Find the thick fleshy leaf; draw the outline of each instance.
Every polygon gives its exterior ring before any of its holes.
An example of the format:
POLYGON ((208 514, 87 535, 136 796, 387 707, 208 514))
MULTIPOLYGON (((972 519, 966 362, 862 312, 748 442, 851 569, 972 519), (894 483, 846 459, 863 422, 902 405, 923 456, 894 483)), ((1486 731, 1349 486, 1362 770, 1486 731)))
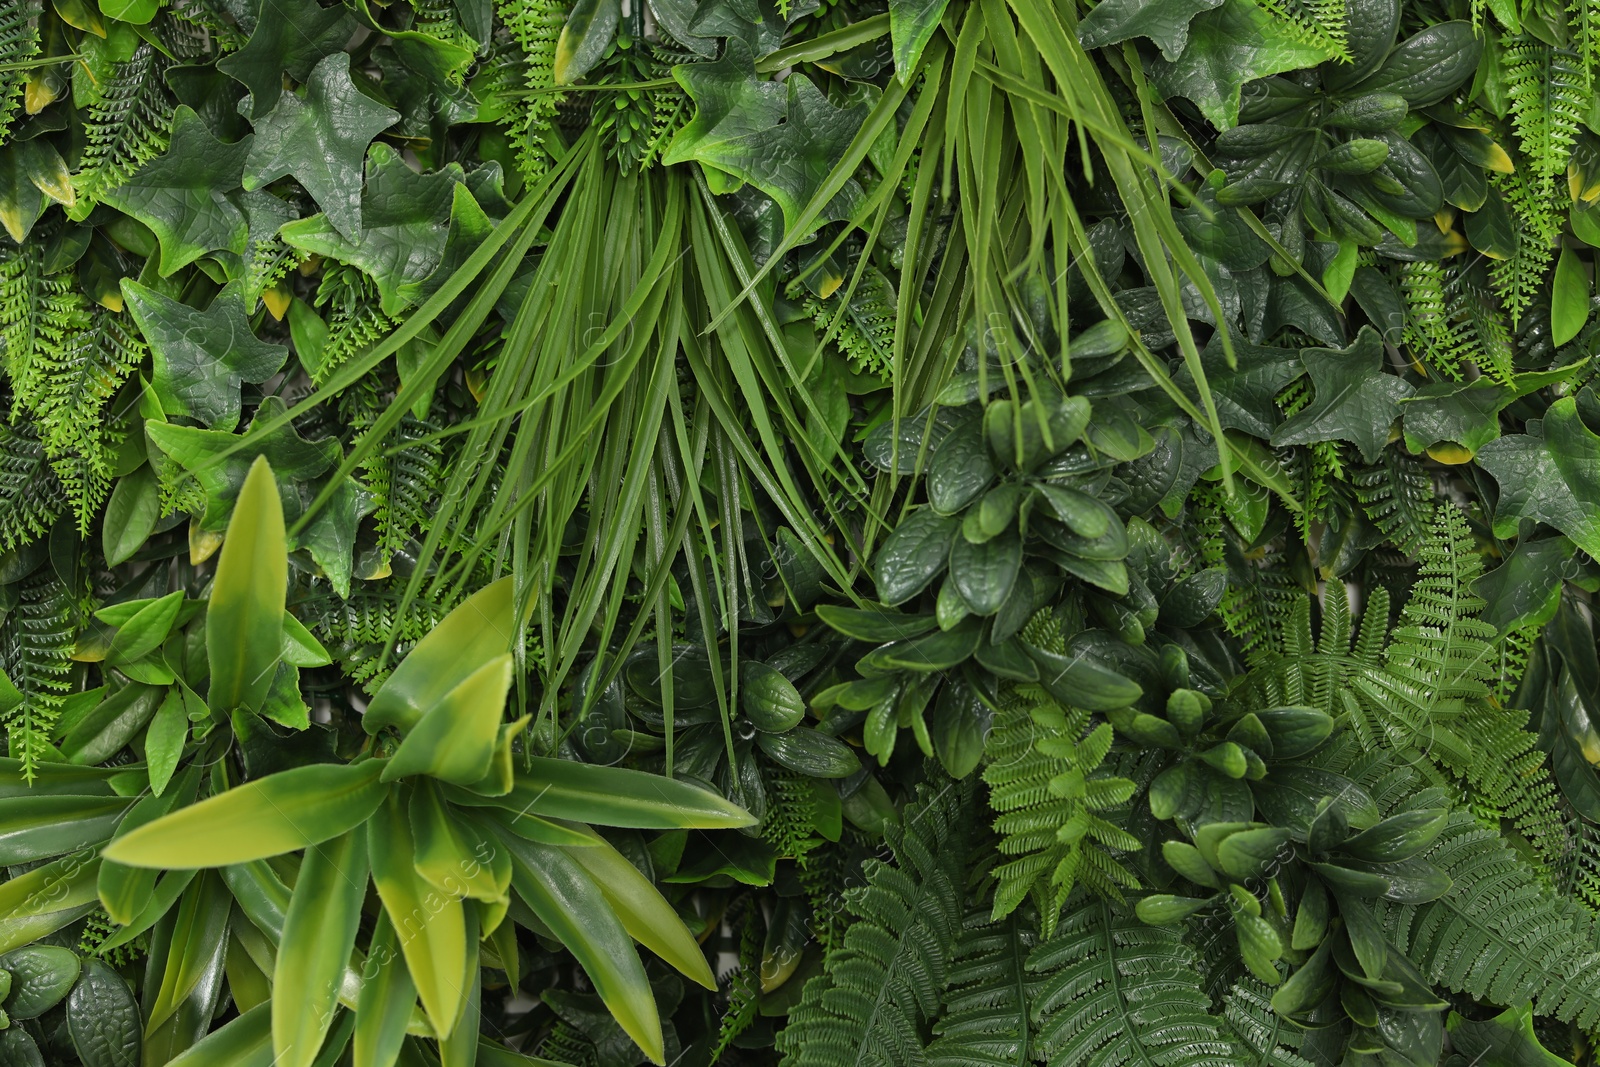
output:
POLYGON ((287 551, 282 507, 271 467, 263 456, 254 461, 238 496, 217 565, 206 612, 206 638, 211 680, 206 702, 216 712, 258 706, 268 690, 281 655, 281 630, 287 591, 287 551))
POLYGON ((623 925, 592 876, 566 852, 506 834, 501 838, 513 857, 513 884, 517 893, 536 915, 575 956, 617 1022, 654 1063, 665 1063, 660 1020, 648 979, 623 925))
POLYGON ((243 283, 232 283, 214 296, 207 310, 201 311, 127 277, 121 283, 126 304, 152 349, 153 371, 151 386, 165 414, 189 416, 216 430, 233 430, 241 415, 240 387, 243 382, 262 383, 281 369, 289 353, 285 347, 260 341, 251 328, 243 283))
POLYGON ((6 1013, 14 1020, 34 1019, 64 999, 80 975, 79 957, 69 949, 57 946, 35 945, 12 951, 0 957, 0 969, 9 973, 11 988, 4 1005, 6 1013))
POLYGON ((294 991, 292 996, 274 996, 272 1023, 275 1062, 284 1067, 312 1067, 336 1012, 341 984, 359 928, 367 884, 367 842, 363 826, 307 850, 296 881, 277 955, 272 985, 279 991, 294 991))
POLYGON ((437 701, 409 731, 385 768, 382 781, 388 782, 411 775, 426 775, 457 785, 469 785, 483 779, 489 773, 511 680, 514 660, 510 653, 503 653, 474 672, 437 701))
POLYGON ((901 522, 885 540, 875 561, 874 572, 879 596, 886 605, 895 606, 908 601, 928 585, 948 564, 950 547, 961 525, 955 518, 938 515, 930 508, 914 512, 901 522))
POLYGON ((320 60, 311 72, 304 98, 288 91, 279 95, 275 109, 255 122, 255 139, 244 167, 243 184, 247 190, 257 189, 290 174, 311 194, 333 228, 349 240, 359 240, 362 228, 361 210, 363 165, 367 147, 375 136, 399 119, 399 115, 360 92, 350 79, 348 54, 339 50, 320 60))
POLYGON ((278 855, 329 840, 363 823, 379 806, 389 789, 378 781, 384 762, 371 760, 355 765, 317 764, 295 768, 233 788, 139 828, 109 844, 103 853, 108 859, 132 866, 167 868, 220 867, 278 855))
POLYGON ((126 981, 101 959, 87 958, 82 963, 82 974, 67 999, 66 1017, 68 1033, 84 1067, 133 1067, 138 1063, 142 1036, 138 1004, 126 981))
POLYGON ((407 654, 374 696, 363 717, 363 727, 371 735, 390 725, 404 732, 412 728, 452 690, 509 650, 518 623, 514 615, 512 579, 506 578, 485 587, 452 611, 407 654))
POLYGON ((451 1034, 465 1009, 466 926, 461 899, 439 893, 416 872, 414 846, 402 790, 393 790, 369 825, 369 852, 372 876, 385 910, 396 931, 412 979, 428 1017, 438 1034, 451 1034))
POLYGON ((155 235, 160 247, 160 273, 164 278, 208 252, 218 249, 243 254, 248 236, 246 217, 231 193, 238 188, 252 139, 249 135, 230 145, 216 139, 192 109, 181 104, 173 115, 169 150, 142 167, 127 182, 105 194, 104 201, 144 223, 155 235))

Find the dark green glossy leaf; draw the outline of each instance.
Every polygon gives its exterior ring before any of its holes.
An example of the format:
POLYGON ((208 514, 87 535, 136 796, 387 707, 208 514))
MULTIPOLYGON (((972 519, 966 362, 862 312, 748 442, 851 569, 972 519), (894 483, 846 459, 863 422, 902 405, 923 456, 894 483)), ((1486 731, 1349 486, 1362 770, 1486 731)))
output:
POLYGON ((782 734, 757 734, 756 744, 776 762, 787 769, 816 778, 839 778, 846 777, 860 770, 860 761, 849 747, 835 738, 807 727, 798 727, 782 734))
POLYGON ((885 540, 875 561, 874 572, 880 599, 887 605, 895 606, 905 602, 920 592, 946 567, 959 524, 955 519, 939 515, 930 509, 913 511, 885 540))
POLYGON ((1269 15, 1246 0, 1227 0, 1218 8, 1198 14, 1189 24, 1190 41, 1175 63, 1155 59, 1149 67, 1150 82, 1164 96, 1184 96, 1191 99, 1214 125, 1225 130, 1238 122, 1241 90, 1246 82, 1276 73, 1316 64, 1327 57, 1321 49, 1299 42, 1279 30, 1269 15))
POLYGON ((1400 401, 1412 393, 1412 387, 1399 376, 1385 372, 1382 344, 1375 330, 1363 327, 1355 342, 1347 349, 1308 349, 1301 355, 1315 389, 1312 402, 1277 428, 1270 439, 1275 446, 1330 440, 1346 440, 1355 443, 1368 462, 1374 462, 1388 438, 1390 427, 1400 410, 1400 401))
POLYGON ((138 1063, 142 1037, 138 1004, 126 982, 104 961, 89 957, 83 961, 82 973, 67 1000, 67 1031, 84 1067, 133 1067, 138 1063))
POLYGON ((251 93, 250 119, 263 119, 278 103, 285 73, 298 82, 305 82, 320 59, 340 51, 350 39, 356 20, 349 8, 341 4, 325 8, 310 0, 262 0, 253 31, 244 47, 218 61, 217 68, 242 83, 251 93))

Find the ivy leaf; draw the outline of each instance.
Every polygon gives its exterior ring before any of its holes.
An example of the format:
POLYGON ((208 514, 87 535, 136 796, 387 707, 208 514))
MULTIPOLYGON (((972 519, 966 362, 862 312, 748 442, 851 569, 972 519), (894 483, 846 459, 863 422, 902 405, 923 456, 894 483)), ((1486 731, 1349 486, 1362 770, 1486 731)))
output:
POLYGON ((1188 26, 1190 41, 1177 61, 1151 60, 1150 80, 1163 97, 1183 96, 1193 101, 1209 121, 1222 130, 1238 123, 1241 92, 1245 83, 1274 74, 1316 65, 1329 57, 1323 49, 1298 41, 1250 0, 1225 0, 1221 6, 1196 16, 1188 26))
POLYGON ((442 261, 456 188, 465 178, 459 164, 431 174, 417 174, 392 147, 378 142, 368 152, 361 212, 362 226, 358 239, 345 236, 322 213, 284 226, 279 236, 290 246, 356 266, 372 277, 378 288, 383 311, 394 316, 408 305, 402 286, 424 281, 442 261))
POLYGON ((1314 387, 1314 399, 1300 412, 1284 422, 1270 438, 1274 446, 1309 443, 1337 439, 1355 442, 1367 463, 1375 462, 1388 439, 1389 430, 1400 409, 1400 402, 1411 394, 1414 387, 1397 376, 1383 371, 1383 348, 1377 332, 1369 326, 1363 326, 1354 343, 1343 349, 1309 349, 1300 354, 1314 387))
POLYGON ((123 297, 151 348, 153 363, 153 388, 165 414, 190 416, 217 430, 233 430, 241 414, 240 386, 242 382, 261 383, 281 369, 288 355, 287 348, 262 341, 252 332, 241 283, 230 283, 215 296, 206 311, 195 309, 126 277, 121 282, 123 297))
POLYGON ((1170 63, 1177 61, 1185 49, 1188 39, 1190 22, 1197 14, 1217 8, 1224 0, 1104 0, 1090 11, 1079 26, 1079 38, 1084 48, 1099 48, 1141 36, 1148 37, 1160 48, 1163 58, 1170 63))
POLYGON ((1495 626, 1502 636, 1514 629, 1526 626, 1542 627, 1554 617, 1559 605, 1561 589, 1575 550, 1569 538, 1556 536, 1538 540, 1521 540, 1500 566, 1476 579, 1472 588, 1486 602, 1481 618, 1495 626))
MULTIPOLYGON (((294 524, 321 487, 320 476, 339 466, 344 452, 335 438, 306 441, 287 423, 272 431, 263 428, 287 410, 281 397, 268 396, 245 435, 149 421, 145 429, 156 446, 194 475, 206 494, 206 508, 199 521, 203 530, 224 531, 254 458, 265 455, 277 480, 287 523, 294 524)), ((294 538, 290 548, 306 550, 327 575, 340 597, 348 597, 356 528, 364 508, 365 494, 353 480, 346 479, 316 517, 294 538)))
POLYGON ((918 60, 941 20, 949 0, 889 0, 889 14, 892 51, 896 74, 903 84, 909 84, 916 72, 918 60))
POLYGON ((341 3, 325 9, 312 2, 301 0, 286 11, 281 0, 262 0, 254 30, 245 46, 237 52, 217 62, 217 68, 246 86, 250 90, 251 109, 249 117, 254 121, 263 118, 278 104, 285 71, 297 82, 305 82, 313 69, 323 58, 342 51, 356 26, 354 14, 341 3))
POLYGON ((1500 435, 1499 412, 1516 399, 1570 378, 1579 368, 1575 365, 1546 372, 1527 373, 1516 376, 1513 384, 1500 384, 1484 376, 1471 382, 1439 382, 1424 385, 1402 404, 1406 448, 1413 453, 1420 453, 1442 443, 1457 445, 1464 450, 1463 462, 1500 435))
POLYGON ((1580 549, 1600 559, 1600 439, 1584 425, 1577 411, 1576 398, 1569 396, 1552 403, 1542 420, 1543 438, 1529 434, 1507 435, 1489 443, 1479 450, 1476 462, 1494 476, 1501 490, 1494 514, 1493 529, 1495 536, 1506 540, 1516 536, 1520 522, 1525 519, 1544 522, 1566 534, 1580 549))
POLYGON ((103 201, 146 224, 154 233, 160 245, 159 272, 163 278, 211 251, 223 250, 242 255, 248 235, 245 215, 230 193, 238 187, 252 140, 249 136, 229 145, 214 137, 192 108, 180 105, 174 112, 169 150, 138 170, 126 183, 104 195, 103 201))
MULTIPOLYGON (((866 101, 849 108, 836 108, 806 76, 792 73, 783 84, 764 80, 755 74, 753 53, 743 41, 730 37, 724 58, 716 63, 680 65, 673 73, 696 104, 696 116, 676 135, 663 161, 668 164, 693 161, 751 183, 778 203, 790 228, 850 143, 871 108, 866 101)), ((821 213, 818 223, 847 217, 861 191, 852 180, 821 213)))
POLYGON ((250 191, 290 174, 310 193, 336 231, 354 240, 361 232, 361 188, 363 159, 374 136, 398 120, 400 115, 363 95, 349 78, 349 55, 341 51, 321 60, 311 74, 304 99, 293 93, 282 93, 275 109, 256 124, 256 137, 245 166, 243 186, 250 191))
MULTIPOLYGON (((1214 397, 1221 425, 1265 439, 1269 437, 1280 416, 1276 398, 1281 391, 1305 372, 1300 352, 1251 344, 1236 337, 1232 342, 1237 366, 1229 368, 1219 333, 1214 335, 1201 354, 1201 363, 1214 397)), ((1192 385, 1193 379, 1185 366, 1176 377, 1180 383, 1192 385)))

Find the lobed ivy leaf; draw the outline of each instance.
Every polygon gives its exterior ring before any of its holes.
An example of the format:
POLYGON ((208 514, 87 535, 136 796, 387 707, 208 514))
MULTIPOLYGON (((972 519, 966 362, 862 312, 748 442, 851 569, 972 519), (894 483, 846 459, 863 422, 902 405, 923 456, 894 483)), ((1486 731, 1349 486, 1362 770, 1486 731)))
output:
POLYGON ((1273 18, 1249 0, 1225 0, 1221 6, 1197 15, 1188 26, 1190 41, 1176 61, 1153 59, 1148 69, 1151 82, 1163 97, 1183 96, 1193 101, 1208 120, 1222 130, 1238 124, 1242 88, 1246 82, 1282 72, 1315 65, 1328 57, 1324 50, 1296 39, 1273 18))
POLYGON ((1410 384, 1383 369, 1383 347, 1376 330, 1364 325, 1353 344, 1343 349, 1309 349, 1300 355, 1315 388, 1312 402, 1276 429, 1271 438, 1272 445, 1305 444, 1336 439, 1354 442, 1368 463, 1375 462, 1388 440, 1390 427, 1400 410, 1400 402, 1414 391, 1410 384))
MULTIPOLYGON (((696 104, 696 115, 674 138, 662 162, 672 164, 693 161, 752 184, 777 202, 789 227, 793 227, 804 208, 846 150, 871 108, 865 101, 848 108, 837 108, 804 74, 792 74, 782 83, 762 79, 756 75, 753 52, 742 40, 730 38, 724 58, 714 63, 675 66, 674 75, 696 104)), ((852 179, 825 208, 816 223, 846 218, 860 195, 860 188, 852 179)))
POLYGON ((1477 463, 1495 477, 1501 491, 1494 513, 1493 533, 1503 539, 1514 538, 1523 519, 1547 523, 1567 535, 1582 550, 1600 559, 1600 437, 1586 427, 1578 414, 1576 397, 1566 396, 1551 405, 1542 421, 1543 437, 1527 434, 1507 435, 1485 445, 1477 455, 1477 463))
POLYGON ((352 11, 341 3, 324 9, 312 0, 289 0, 287 11, 283 0, 262 0, 253 32, 243 48, 217 62, 217 68, 242 83, 250 92, 250 119, 258 120, 266 116, 278 104, 286 71, 295 81, 304 82, 321 59, 339 52, 350 39, 357 22, 352 11))
MULTIPOLYGON (((252 462, 258 455, 267 457, 278 483, 287 523, 295 522, 321 485, 313 480, 338 466, 344 455, 334 438, 307 441, 288 424, 271 431, 261 429, 286 410, 280 397, 266 399, 244 436, 160 422, 146 422, 146 431, 155 445, 193 474, 207 494, 206 508, 199 521, 202 530, 224 529, 252 462)), ((342 596, 347 596, 353 569, 352 551, 362 506, 362 492, 353 481, 344 480, 330 501, 294 539, 291 547, 306 549, 342 596)))
POLYGON ((256 136, 244 168, 243 186, 250 191, 290 174, 309 192, 335 230, 352 241, 362 230, 361 199, 363 161, 368 145, 377 134, 399 120, 399 115, 361 93, 350 79, 348 54, 341 51, 323 58, 312 71, 304 99, 293 93, 282 93, 274 110, 255 124, 256 136))
POLYGON ((195 309, 126 277, 121 288, 127 306, 151 347, 153 367, 152 386, 165 414, 192 417, 217 430, 233 430, 241 414, 240 386, 243 382, 260 383, 279 371, 287 360, 288 348, 262 341, 252 331, 240 282, 230 283, 219 292, 206 310, 195 309))
POLYGON ((163 278, 211 251, 224 250, 241 255, 245 250, 248 232, 244 213, 235 197, 252 142, 250 135, 230 145, 215 138, 192 108, 182 104, 174 112, 169 150, 140 168, 126 183, 104 195, 103 201, 143 222, 154 234, 160 246, 159 273, 163 278))
POLYGON ((441 221, 451 215, 456 188, 465 178, 458 164, 430 174, 415 173, 394 149, 380 142, 372 146, 367 157, 359 237, 351 238, 339 231, 323 213, 284 226, 280 235, 290 246, 356 266, 371 276, 378 287, 383 311, 394 316, 408 303, 401 287, 422 282, 437 268, 444 254, 448 231, 441 221))
MULTIPOLYGON (((1232 339, 1236 366, 1229 367, 1220 334, 1216 334, 1201 353, 1201 364, 1216 403, 1220 423, 1224 428, 1237 429, 1264 439, 1269 437, 1280 416, 1276 398, 1285 387, 1305 373, 1300 352, 1251 344, 1237 338, 1232 339)), ((1176 377, 1181 384, 1192 385, 1193 379, 1185 366, 1176 377)))
POLYGON ((1092 9, 1079 25, 1079 40, 1085 48, 1099 48, 1141 36, 1148 38, 1158 46, 1164 59, 1170 63, 1178 61, 1188 42, 1190 22, 1197 14, 1217 8, 1224 0, 1104 0, 1092 9))

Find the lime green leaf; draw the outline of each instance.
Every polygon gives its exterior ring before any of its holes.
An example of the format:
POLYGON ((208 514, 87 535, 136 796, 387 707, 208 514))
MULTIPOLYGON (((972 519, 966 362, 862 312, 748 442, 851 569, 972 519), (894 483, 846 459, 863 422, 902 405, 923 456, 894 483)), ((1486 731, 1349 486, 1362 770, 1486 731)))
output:
POLYGON ((15 143, 0 147, 0 223, 12 239, 19 244, 25 241, 46 206, 45 197, 28 175, 23 149, 15 143))
POLYGON ((483 779, 489 771, 515 663, 510 653, 503 653, 470 675, 437 702, 408 733, 383 772, 382 781, 389 782, 408 775, 425 774, 453 784, 466 786, 483 779))
POLYGON ((107 566, 115 566, 131 558, 146 542, 160 518, 160 495, 156 474, 147 464, 118 480, 112 491, 102 523, 102 549, 107 566))
POLYGON ((1388 439, 1390 427, 1400 410, 1400 402, 1412 393, 1412 387, 1398 376, 1385 372, 1383 348, 1377 333, 1369 326, 1363 326, 1356 340, 1346 349, 1308 349, 1300 355, 1315 388, 1312 402, 1277 428, 1270 441, 1275 446, 1340 439, 1354 442, 1368 463, 1375 462, 1388 439))
POLYGON ((1318 47, 1304 43, 1250 0, 1225 0, 1219 8, 1197 15, 1189 25, 1190 41, 1175 63, 1153 58, 1148 67, 1151 83, 1163 97, 1183 96, 1193 101, 1209 121, 1222 130, 1238 124, 1241 90, 1246 82, 1281 72, 1316 65, 1330 56, 1318 47))
POLYGON ((285 72, 296 82, 305 82, 320 59, 343 49, 356 25, 355 16, 346 5, 338 4, 325 8, 310 0, 262 0, 253 32, 243 48, 217 62, 217 68, 245 85, 251 95, 250 118, 257 121, 271 112, 279 101, 285 72))
POLYGON ((367 957, 364 979, 356 1006, 356 1020, 353 1037, 353 1063, 358 1067, 367 1067, 374 1064, 393 1064, 400 1052, 417 998, 417 993, 396 938, 395 928, 385 911, 380 911, 376 919, 367 957))
POLYGON ((501 839, 512 854, 514 887, 521 898, 580 962, 594 987, 619 1024, 654 1063, 664 1063, 661 1028, 655 1002, 641 962, 625 930, 592 877, 565 851, 505 834, 501 839))
POLYGON ((99 0, 100 11, 107 17, 123 22, 138 25, 148 24, 154 17, 161 5, 160 0, 99 0))
POLYGON ((372 277, 378 287, 383 311, 394 316, 404 309, 406 302, 400 290, 403 285, 423 282, 441 262, 448 232, 438 221, 450 213, 455 198, 454 187, 465 179, 461 168, 455 164, 437 173, 422 175, 413 171, 393 148, 380 142, 372 146, 367 157, 359 238, 346 237, 323 213, 285 225, 280 234, 288 245, 359 267, 372 277))
POLYGON ((1138 37, 1147 37, 1158 46, 1164 59, 1176 63, 1188 44, 1189 23, 1197 14, 1217 8, 1223 0, 1104 0, 1091 10, 1079 25, 1079 38, 1084 48, 1100 48, 1138 37))
POLYGON ((60 742, 60 751, 70 762, 86 764, 100 763, 112 757, 133 739, 156 712, 162 697, 162 691, 158 686, 132 682, 98 704, 87 714, 72 725, 60 742))
POLYGON ((273 1061, 271 1022, 271 1002, 257 1005, 206 1036, 168 1063, 167 1067, 270 1067, 273 1061))
POLYGON ((709 829, 746 827, 757 822, 744 809, 697 785, 630 769, 581 764, 573 761, 534 757, 510 793, 492 802, 512 812, 525 811, 552 818, 604 825, 662 829, 691 828, 709 829))
POLYGON ((621 13, 621 0, 578 0, 573 6, 558 40, 552 67, 552 79, 555 85, 571 85, 591 69, 604 55, 615 36, 621 13))
POLYGON ((311 194, 331 225, 347 239, 357 240, 362 230, 361 195, 364 155, 374 136, 398 120, 398 114, 359 92, 349 77, 349 54, 339 51, 325 57, 313 68, 304 98, 292 93, 282 93, 273 111, 255 123, 255 138, 244 168, 243 187, 251 191, 290 174, 311 194))
POLYGON ((251 329, 242 283, 231 283, 215 296, 206 311, 193 308, 126 277, 121 282, 124 299, 152 350, 153 372, 151 384, 165 414, 190 416, 217 430, 233 430, 241 413, 240 387, 242 382, 261 383, 280 370, 288 356, 287 348, 261 341, 251 329))
POLYGON ((362 824, 378 807, 389 789, 378 781, 383 761, 370 760, 356 765, 316 764, 295 768, 236 787, 141 827, 109 844, 103 852, 106 858, 125 865, 173 869, 215 867, 249 862, 318 844, 362 824))
POLYGON ((145 736, 145 753, 152 792, 158 797, 162 795, 175 769, 189 735, 190 725, 181 690, 176 687, 168 688, 167 694, 151 720, 145 736))
POLYGON ((374 734, 388 725, 405 732, 413 727, 452 690, 509 649, 517 630, 512 601, 513 594, 512 579, 506 578, 485 587, 448 614, 401 662, 374 696, 363 717, 363 728, 374 734))
POLYGON ((338 1007, 338 995, 359 927, 368 882, 366 834, 360 826, 339 837, 308 849, 297 878, 285 922, 273 976, 273 988, 294 993, 273 998, 272 1030, 275 1062, 283 1067, 312 1067, 338 1007))
POLYGON ((715 978, 698 943, 671 906, 649 880, 625 857, 595 832, 586 827, 582 830, 594 840, 594 846, 568 850, 566 854, 589 873, 629 934, 689 978, 708 989, 716 989, 715 978))
POLYGON ((416 872, 414 844, 403 802, 404 789, 396 789, 378 809, 369 830, 369 852, 372 875, 385 910, 398 935, 407 965, 427 1016, 438 1034, 447 1035, 453 1031, 465 1006, 465 991, 462 984, 467 958, 465 919, 460 898, 440 894, 416 872))
MULTIPOLYGON (((866 101, 849 108, 836 108, 808 78, 796 72, 781 83, 761 79, 755 72, 753 53, 741 39, 730 38, 721 61, 674 66, 673 73, 696 104, 695 116, 675 137, 662 161, 668 164, 696 161, 750 183, 777 201, 787 226, 794 227, 802 211, 842 156, 871 109, 866 101)), ((814 221, 819 223, 848 217, 861 193, 852 179, 814 221)))
POLYGON ((112 662, 136 660, 159 647, 166 639, 178 617, 185 599, 183 591, 179 590, 148 603, 117 628, 107 654, 107 659, 112 662))
POLYGON ((282 507, 270 464, 260 456, 253 463, 238 496, 217 566, 206 613, 206 636, 210 675, 208 704, 214 711, 227 712, 237 707, 255 708, 265 695, 281 655, 281 629, 287 590, 287 554, 282 507))
POLYGON ((173 115, 169 150, 141 168, 126 183, 104 195, 105 202, 145 223, 155 235, 160 245, 159 271, 164 278, 213 249, 243 254, 248 234, 245 215, 231 193, 238 187, 252 138, 248 136, 228 145, 214 137, 191 107, 180 105, 173 115))
POLYGON ((1589 318, 1591 286, 1587 271, 1579 255, 1572 248, 1562 248, 1554 275, 1551 298, 1551 327, 1553 343, 1558 346, 1566 344, 1578 335, 1589 318))

